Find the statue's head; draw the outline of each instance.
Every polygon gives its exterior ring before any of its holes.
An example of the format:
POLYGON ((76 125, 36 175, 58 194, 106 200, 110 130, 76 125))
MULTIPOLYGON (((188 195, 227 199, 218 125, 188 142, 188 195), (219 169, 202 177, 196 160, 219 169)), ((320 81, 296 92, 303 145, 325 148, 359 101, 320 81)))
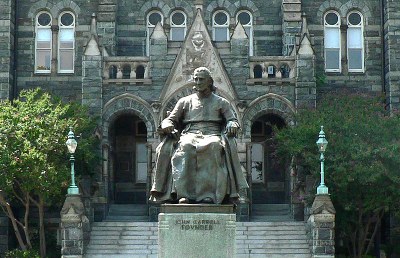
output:
POLYGON ((198 91, 204 91, 208 86, 210 90, 214 92, 216 89, 217 88, 213 85, 213 81, 214 82, 209 69, 205 67, 200 67, 195 69, 193 74, 193 78, 195 82, 195 86, 194 88, 198 91))

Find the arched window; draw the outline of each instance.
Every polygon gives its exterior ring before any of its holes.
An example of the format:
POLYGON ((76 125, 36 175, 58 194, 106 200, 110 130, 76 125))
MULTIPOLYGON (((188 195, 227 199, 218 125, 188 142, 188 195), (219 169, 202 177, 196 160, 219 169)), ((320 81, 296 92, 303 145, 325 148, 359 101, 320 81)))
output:
POLYGON ((325 58, 325 70, 328 72, 341 72, 341 46, 340 41, 341 43, 340 34, 340 17, 338 13, 334 11, 328 11, 324 16, 324 36, 325 58))
POLYGON ((180 11, 175 11, 171 14, 170 19, 170 24, 171 28, 170 33, 170 40, 173 41, 182 41, 185 39, 186 33, 187 20, 186 15, 184 12, 180 11))
POLYGON ((364 72, 364 54, 363 31, 363 18, 361 13, 355 11, 350 13, 347 17, 347 23, 348 27, 347 34, 347 50, 348 68, 349 72, 364 72))
POLYGON ((63 73, 74 73, 74 63, 75 41, 75 16, 70 12, 64 12, 60 14, 58 21, 59 25, 58 60, 58 72, 63 73))
POLYGON ((115 65, 111 65, 109 68, 109 79, 116 79, 117 77, 117 67, 115 65))
POLYGON ((143 65, 138 65, 136 68, 136 79, 144 79, 144 77, 145 69, 143 65))
POLYGON ((52 45, 52 33, 51 29, 52 19, 51 15, 47 12, 40 12, 36 17, 36 23, 35 30, 36 28, 35 47, 35 73, 51 73, 52 45))
POLYGON ((221 10, 214 12, 212 24, 213 30, 212 29, 213 35, 213 40, 216 41, 228 41, 229 39, 229 17, 228 13, 222 10, 221 10))
POLYGON ((262 78, 262 66, 258 64, 256 65, 255 65, 253 69, 254 77, 255 78, 262 78))
POLYGON ((130 79, 131 70, 131 66, 129 65, 124 65, 122 69, 122 79, 130 79))
POLYGON ((236 17, 236 23, 241 23, 245 30, 249 40, 249 55, 252 56, 253 56, 253 20, 252 15, 250 12, 243 10, 244 11, 239 11, 236 17))
POLYGON ((151 34, 152 34, 155 27, 158 23, 162 23, 160 24, 163 25, 163 16, 161 12, 157 11, 151 11, 147 16, 147 34, 146 49, 146 53, 148 57, 150 53, 150 40, 151 34))

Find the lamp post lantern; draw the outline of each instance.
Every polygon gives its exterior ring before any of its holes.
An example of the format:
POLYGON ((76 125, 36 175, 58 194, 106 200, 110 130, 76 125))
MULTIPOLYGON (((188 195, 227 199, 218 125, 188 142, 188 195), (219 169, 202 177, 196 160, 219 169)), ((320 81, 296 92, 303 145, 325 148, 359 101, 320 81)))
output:
POLYGON ((319 133, 319 138, 316 143, 318 147, 320 154, 321 172, 320 171, 321 176, 321 180, 320 184, 317 188, 317 194, 328 194, 328 187, 325 185, 324 180, 324 153, 328 144, 328 142, 325 137, 325 134, 323 130, 323 126, 321 126, 321 130, 319 133))
POLYGON ((66 146, 67 144, 68 151, 71 155, 70 154, 71 172, 71 183, 68 189, 68 194, 79 194, 79 189, 76 185, 75 183, 75 179, 74 160, 75 162, 74 155, 75 151, 77 147, 77 142, 75 139, 75 137, 71 126, 68 135, 68 139, 66 142, 66 146))

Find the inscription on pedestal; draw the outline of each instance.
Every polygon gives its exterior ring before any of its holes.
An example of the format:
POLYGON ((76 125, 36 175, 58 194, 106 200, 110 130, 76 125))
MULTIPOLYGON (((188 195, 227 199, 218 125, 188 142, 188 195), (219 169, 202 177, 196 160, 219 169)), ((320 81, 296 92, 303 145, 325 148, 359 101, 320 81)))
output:
POLYGON ((206 257, 221 258, 230 258, 235 257, 236 216, 235 214, 213 213, 207 213, 203 211, 205 213, 159 213, 159 258, 181 257, 190 258, 206 257))

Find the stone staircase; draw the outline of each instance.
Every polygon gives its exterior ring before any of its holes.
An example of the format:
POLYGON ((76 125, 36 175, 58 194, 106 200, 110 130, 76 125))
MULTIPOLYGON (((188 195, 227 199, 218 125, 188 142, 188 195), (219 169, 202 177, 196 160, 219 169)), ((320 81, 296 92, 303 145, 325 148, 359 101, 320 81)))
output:
MULTIPOLYGON (((304 222, 274 221, 276 222, 238 222, 236 232, 237 258, 253 257, 290 258, 307 258, 311 257, 307 240, 306 231, 304 222)), ((86 251, 85 258, 99 258, 103 257, 112 258, 157 258, 157 243, 158 235, 156 222, 109 222, 95 222, 92 228, 91 239, 86 251)))
POLYGON ((143 205, 139 204, 113 204, 111 205, 110 205, 108 214, 105 220, 105 221, 110 222, 147 222, 149 221, 148 212, 148 206, 144 204, 143 205))
POLYGON ((252 206, 252 210, 251 214, 250 221, 255 222, 270 221, 268 222, 279 221, 293 221, 293 217, 291 213, 290 206, 289 204, 253 204, 252 206))

